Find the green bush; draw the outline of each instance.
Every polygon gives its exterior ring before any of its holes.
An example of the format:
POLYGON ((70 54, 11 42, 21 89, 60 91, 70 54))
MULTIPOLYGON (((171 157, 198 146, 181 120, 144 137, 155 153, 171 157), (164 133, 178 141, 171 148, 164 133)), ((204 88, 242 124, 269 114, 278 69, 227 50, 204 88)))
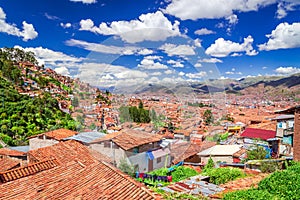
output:
POLYGON ((241 190, 234 192, 226 193, 222 199, 227 200, 264 200, 268 199, 269 200, 273 199, 273 195, 272 195, 266 190, 249 189, 247 190, 241 190))
POLYGON ((286 170, 276 171, 266 178, 261 181, 258 185, 257 189, 242 190, 225 194, 223 199, 237 200, 244 199, 242 200, 263 199, 275 199, 275 200, 279 199, 290 200, 299 199, 300 195, 300 175, 299 177, 300 171, 300 163, 293 162, 291 167, 290 165, 286 170))
POLYGON ((240 169, 229 167, 226 167, 222 168, 216 168, 208 169, 204 172, 202 173, 205 175, 210 176, 210 182, 216 184, 222 184, 235 179, 240 178, 245 176, 245 173, 240 169))

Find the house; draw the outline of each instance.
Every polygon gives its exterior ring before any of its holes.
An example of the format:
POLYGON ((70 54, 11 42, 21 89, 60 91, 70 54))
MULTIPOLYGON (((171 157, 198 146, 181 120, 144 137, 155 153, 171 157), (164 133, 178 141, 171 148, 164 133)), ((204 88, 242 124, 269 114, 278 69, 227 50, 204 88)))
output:
POLYGON ((254 144, 258 144, 260 145, 267 146, 269 145, 267 141, 268 140, 276 137, 276 131, 262 129, 252 128, 247 128, 241 133, 240 137, 241 137, 243 141, 241 142, 247 146, 250 146, 254 144))
POLYGON ((292 143, 293 145, 293 159, 296 161, 300 161, 300 105, 296 105, 298 106, 291 107, 287 109, 279 111, 277 111, 274 113, 281 114, 293 114, 294 116, 294 125, 293 130, 294 130, 292 143))
POLYGON ((197 154, 202 151, 209 148, 213 146, 217 143, 213 142, 204 142, 201 144, 195 144, 188 142, 184 141, 180 141, 171 145, 171 156, 172 164, 176 164, 182 161, 189 163, 200 163, 201 161, 200 157, 197 154))
POLYGON ((60 142, 54 145, 29 151, 29 165, 2 172, 0 172, 0 199, 4 199, 8 200, 13 199, 129 199, 158 199, 159 197, 144 186, 143 184, 136 181, 116 168, 102 161, 97 160, 90 154, 90 150, 82 144, 73 140, 60 142))
POLYGON ((56 144, 66 138, 77 134, 77 132, 75 131, 64 129, 59 129, 55 130, 47 132, 33 136, 29 138, 29 146, 30 150, 31 150, 44 147, 49 146, 56 144))
POLYGON ((168 147, 162 148, 160 145, 162 141, 162 136, 138 130, 130 129, 122 129, 121 131, 112 133, 100 138, 93 141, 89 143, 89 147, 95 150, 108 156, 114 161, 116 166, 119 166, 123 160, 129 164, 134 166, 137 171, 142 172, 147 172, 170 165, 170 151, 168 147))
POLYGON ((203 164, 207 164, 209 158, 213 158, 212 159, 216 164, 216 162, 220 162, 233 163, 234 161, 234 157, 233 155, 241 149, 242 145, 216 145, 214 146, 209 148, 205 150, 198 153, 197 155, 200 157, 201 161, 203 164))

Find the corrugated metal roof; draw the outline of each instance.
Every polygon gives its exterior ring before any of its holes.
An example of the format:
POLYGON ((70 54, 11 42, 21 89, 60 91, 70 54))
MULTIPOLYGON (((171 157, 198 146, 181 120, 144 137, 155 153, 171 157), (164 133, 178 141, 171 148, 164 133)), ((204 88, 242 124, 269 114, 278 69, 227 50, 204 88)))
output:
POLYGON ((242 146, 243 145, 216 145, 199 153, 196 155, 204 156, 217 155, 224 156, 228 155, 232 155, 238 151, 239 151, 242 146))
POLYGON ((203 178, 208 178, 201 175, 196 175, 198 176, 190 177, 189 179, 178 182, 165 187, 162 187, 161 189, 167 192, 173 193, 175 192, 179 192, 196 195, 202 195, 207 196, 215 194, 220 192, 224 190, 224 188, 214 184, 206 182, 207 181, 202 181, 203 178))
POLYGON ((88 143, 92 141, 102 137, 106 135, 105 133, 94 131, 90 132, 82 132, 76 135, 74 135, 70 137, 63 139, 66 140, 74 140, 86 143, 88 143))
POLYGON ((16 146, 14 147, 8 147, 9 149, 18 151, 26 153, 28 152, 30 148, 28 147, 30 146, 16 146))

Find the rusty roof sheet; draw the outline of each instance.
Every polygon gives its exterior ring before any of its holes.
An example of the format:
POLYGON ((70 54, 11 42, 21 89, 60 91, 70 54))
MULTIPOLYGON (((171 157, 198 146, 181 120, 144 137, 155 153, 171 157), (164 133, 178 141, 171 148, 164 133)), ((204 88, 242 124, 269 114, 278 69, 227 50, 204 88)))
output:
POLYGON ((88 150, 82 150, 88 148, 83 145, 75 141, 69 141, 65 142, 61 142, 55 145, 39 149, 33 151, 42 151, 42 153, 36 153, 33 155, 44 155, 40 158, 46 159, 46 155, 45 152, 48 153, 48 159, 55 155, 57 155, 58 165, 55 167, 13 180, 0 184, 0 199, 4 199, 8 200, 13 199, 115 199, 113 200, 122 199, 128 200, 137 199, 159 199, 159 196, 156 195, 148 189, 143 184, 136 181, 116 168, 104 162, 98 161, 92 157, 89 156, 90 162, 83 162, 86 158, 88 150), (65 161, 61 155, 61 154, 66 156, 65 161), (70 147, 73 145, 77 146, 74 148, 70 147), (50 150, 45 150, 47 148, 50 150))
POLYGON ((26 154, 25 152, 21 152, 21 151, 14 150, 7 148, 0 148, 0 155, 13 156, 25 156, 26 154))
POLYGON ((90 143, 96 143, 104 141, 111 140, 123 149, 128 150, 141 145, 149 143, 156 142, 160 141, 162 139, 162 135, 154 134, 138 130, 128 129, 122 129, 121 131, 110 134, 107 135, 99 139, 92 142, 90 143))

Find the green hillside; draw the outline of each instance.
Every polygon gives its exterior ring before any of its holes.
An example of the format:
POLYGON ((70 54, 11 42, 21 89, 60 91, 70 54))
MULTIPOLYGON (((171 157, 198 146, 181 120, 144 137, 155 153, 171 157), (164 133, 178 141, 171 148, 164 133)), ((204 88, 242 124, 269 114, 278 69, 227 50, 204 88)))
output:
POLYGON ((72 119, 70 115, 60 110, 59 108, 57 99, 53 98, 50 93, 41 91, 39 96, 32 97, 20 94, 16 88, 20 87, 22 83, 22 75, 20 70, 14 66, 14 62, 23 62, 28 61, 32 63, 37 63, 36 60, 31 53, 26 53, 20 50, 10 49, 0 49, 0 125, 0 139, 7 144, 11 146, 27 144, 27 138, 33 135, 59 128, 64 128, 72 130, 75 130, 78 125, 78 123, 72 119))

